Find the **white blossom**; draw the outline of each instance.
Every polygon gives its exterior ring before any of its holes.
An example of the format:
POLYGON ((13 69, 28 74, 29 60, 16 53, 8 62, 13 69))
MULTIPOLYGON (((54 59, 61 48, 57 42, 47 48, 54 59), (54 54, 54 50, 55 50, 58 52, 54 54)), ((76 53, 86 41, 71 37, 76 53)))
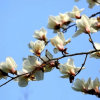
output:
POLYGON ((70 42, 72 40, 70 39, 66 41, 62 32, 58 32, 57 36, 55 36, 55 37, 50 39, 51 42, 54 47, 55 45, 56 49, 58 49, 59 51, 63 51, 64 50, 64 46, 70 42))
POLYGON ((78 79, 76 79, 75 83, 74 81, 74 86, 71 88, 74 89, 76 91, 85 92, 83 93, 88 93, 88 91, 93 90, 98 93, 99 93, 99 89, 100 85, 99 79, 97 77, 93 82, 93 79, 92 81, 90 77, 87 81, 87 83, 83 78, 82 80, 78 79))
POLYGON ((6 60, 6 62, 1 62, 0 64, 0 68, 3 72, 10 73, 14 74, 16 72, 15 68, 17 68, 17 66, 13 58, 11 57, 7 57, 6 60))
POLYGON ((21 76, 15 79, 15 81, 17 81, 19 86, 22 87, 26 87, 28 84, 29 79, 28 75, 30 75, 25 73, 29 73, 25 70, 22 71, 17 71, 17 75, 21 75, 21 76), (24 74, 25 74, 26 75, 24 75, 24 74), (22 74, 23 74, 23 75, 22 75, 22 74))
POLYGON ((36 30, 34 33, 33 37, 39 40, 42 40, 46 42, 47 40, 46 36, 47 32, 44 28, 39 29, 41 30, 36 30))
POLYGON ((87 33, 88 34, 93 33, 98 31, 96 30, 92 27, 91 21, 86 15, 82 15, 81 19, 77 19, 76 22, 77 27, 79 28, 73 36, 74 37, 75 37, 81 34, 82 33, 87 33))
POLYGON ((68 13, 63 13, 65 14, 61 13, 59 14, 61 21, 62 27, 64 26, 62 25, 67 25, 71 23, 72 21, 72 20, 68 13))
POLYGON ((98 18, 90 18, 91 25, 95 30, 99 31, 100 29, 100 17, 96 17, 98 18))
POLYGON ((75 91, 79 91, 83 92, 85 87, 85 80, 84 79, 80 80, 81 79, 76 79, 76 81, 74 83, 74 87, 71 88, 75 90, 75 91))
POLYGON ((71 18, 75 18, 80 19, 81 18, 80 14, 84 9, 85 8, 81 9, 80 9, 76 6, 75 5, 73 9, 71 13, 70 11, 69 14, 71 18))
POLYGON ((54 29, 54 33, 56 33, 60 31, 60 28, 63 28, 68 25, 72 22, 72 20, 69 15, 68 13, 63 13, 65 14, 61 13, 57 16, 50 16, 48 22, 48 28, 53 29, 54 29))
POLYGON ((45 46, 45 42, 43 41, 38 40, 34 42, 32 40, 29 44, 29 48, 31 48, 30 52, 31 50, 31 52, 37 54, 35 55, 40 56, 41 52, 44 50, 45 46))
MULTIPOLYGON (((91 54, 90 53, 90 57, 93 57, 97 59, 100 59, 100 51, 96 52, 95 52, 91 54)), ((94 43, 95 46, 97 50, 100 50, 100 43, 94 43)))
POLYGON ((10 72, 13 73, 15 73, 15 68, 17 68, 17 67, 16 63, 12 57, 7 57, 6 60, 6 62, 10 72))
MULTIPOLYGON (((71 75, 75 76, 76 74, 80 69, 80 67, 75 67, 73 59, 69 58, 71 59, 67 59, 69 60, 64 64, 60 64, 61 68, 60 66, 60 72, 65 75, 62 76, 62 78, 67 78, 71 76, 69 75, 71 75)), ((81 68, 84 69, 86 67, 81 68)))
POLYGON ((23 64, 23 70, 27 70, 25 71, 30 72, 34 70, 35 68, 40 66, 41 64, 42 63, 38 61, 36 56, 28 56, 28 58, 24 59, 23 64))
POLYGON ((93 88, 95 91, 95 92, 99 93, 100 91, 99 92, 100 82, 98 78, 96 78, 93 82, 93 88))
POLYGON ((61 24, 61 20, 60 16, 50 16, 48 20, 48 28, 53 29, 54 29, 55 34, 57 31, 58 33, 60 29, 62 22, 61 24))

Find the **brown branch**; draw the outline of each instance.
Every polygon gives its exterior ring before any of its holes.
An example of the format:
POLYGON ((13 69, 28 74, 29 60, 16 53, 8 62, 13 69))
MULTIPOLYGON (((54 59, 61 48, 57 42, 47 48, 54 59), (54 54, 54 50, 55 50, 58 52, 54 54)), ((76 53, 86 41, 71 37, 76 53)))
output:
POLYGON ((76 25, 77 24, 72 24, 74 25, 70 25, 66 28, 64 28, 62 32, 64 33, 67 32, 68 29, 76 25))
POLYGON ((99 14, 100 14, 100 12, 98 12, 96 13, 91 15, 89 18, 91 18, 99 14))
POLYGON ((44 62, 42 63, 46 63, 43 58, 40 57, 42 56, 37 56, 44 62))
POLYGON ((1 87, 5 85, 11 81, 15 79, 24 75, 28 74, 30 73, 23 73, 25 74, 18 75, 15 77, 13 77, 9 80, 1 85, 0 86, 1 87))
POLYGON ((88 40, 91 42, 94 49, 97 50, 92 39, 91 35, 89 34, 88 34, 90 39, 88 40))
MULTIPOLYGON (((15 76, 16 77, 11 77, 11 79, 1 85, 0 86, 1 87, 5 85, 11 81, 19 77, 29 74, 29 76, 36 72, 37 70, 41 70, 42 69, 41 64, 38 68, 38 65, 33 71, 29 72, 19 75, 15 76)), ((43 65, 43 67, 44 67, 44 66, 43 65)))
POLYGON ((76 76, 80 73, 86 62, 88 54, 86 54, 85 59, 80 69, 76 74, 75 76, 76 76))
POLYGON ((50 60, 57 60, 67 57, 75 56, 80 55, 84 55, 89 54, 100 51, 100 50, 91 50, 93 51, 85 52, 77 53, 64 55, 60 57, 52 59, 50 60))
POLYGON ((0 86, 1 87, 5 85, 11 81, 13 80, 13 78, 9 80, 1 85, 0 86))
MULTIPOLYGON (((89 51, 89 52, 74 53, 74 54, 63 55, 64 56, 58 57, 58 58, 53 58, 53 59, 51 59, 46 62, 46 65, 49 61, 52 61, 52 60, 57 60, 57 61, 63 58, 65 58, 65 57, 76 56, 76 55, 84 55, 84 54, 87 55, 92 53, 100 51, 100 50, 93 50, 93 51, 89 51)), ((37 67, 33 71, 27 73, 21 74, 21 75, 18 75, 14 77, 11 77, 11 79, 1 85, 0 85, 1 88, 3 86, 5 85, 11 81, 19 77, 20 77, 27 74, 32 75, 36 70, 42 70, 42 69, 44 66, 41 65, 37 67), (41 66, 42 66, 42 67, 41 66)), ((86 56, 85 60, 82 66, 84 66, 85 63, 86 62, 86 58, 88 57, 86 56)))

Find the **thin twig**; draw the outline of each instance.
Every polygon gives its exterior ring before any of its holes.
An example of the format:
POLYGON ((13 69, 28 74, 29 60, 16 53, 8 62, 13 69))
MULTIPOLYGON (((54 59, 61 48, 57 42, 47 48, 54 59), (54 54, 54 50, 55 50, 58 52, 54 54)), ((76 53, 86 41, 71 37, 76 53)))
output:
POLYGON ((77 24, 72 24, 74 25, 69 25, 67 28, 63 29, 62 33, 63 31, 63 33, 67 32, 68 29, 76 25, 77 24))
POLYGON ((11 81, 17 78, 28 74, 31 75, 37 71, 37 70, 41 69, 41 64, 40 66, 36 66, 36 67, 33 71, 29 72, 19 75, 15 76, 16 77, 11 77, 11 79, 1 85, 0 86, 1 87, 5 85, 11 81))
POLYGON ((43 61, 45 60, 39 56, 38 56, 45 64, 46 62, 47 61, 43 61))
POLYGON ((18 75, 15 77, 13 77, 9 80, 1 85, 0 86, 1 87, 5 85, 11 81, 17 78, 30 73, 29 71, 29 73, 25 73, 20 75, 18 75))
POLYGON ((86 54, 85 59, 80 69, 76 74, 75 76, 76 76, 80 73, 86 62, 88 54, 86 54))
POLYGON ((0 86, 1 87, 5 85, 11 81, 13 80, 13 78, 9 80, 1 85, 0 86))
POLYGON ((100 50, 92 50, 94 51, 85 52, 77 53, 64 55, 60 57, 51 59, 51 60, 55 60, 58 59, 58 60, 63 58, 73 56, 82 55, 89 54, 100 51, 100 50))
POLYGON ((99 14, 100 14, 100 12, 98 12, 96 13, 91 15, 89 18, 91 18, 99 14))
POLYGON ((97 50, 92 39, 91 35, 89 34, 88 34, 90 39, 90 43, 91 42, 94 49, 97 50))

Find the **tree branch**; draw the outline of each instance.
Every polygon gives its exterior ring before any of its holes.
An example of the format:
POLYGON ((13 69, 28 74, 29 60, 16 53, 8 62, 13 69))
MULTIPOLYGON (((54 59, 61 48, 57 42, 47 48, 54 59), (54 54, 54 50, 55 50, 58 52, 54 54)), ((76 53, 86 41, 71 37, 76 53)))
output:
POLYGON ((64 55, 60 57, 52 59, 50 60, 56 60, 57 59, 58 60, 63 58, 72 56, 81 55, 89 54, 100 51, 100 50, 91 50, 93 51, 85 52, 77 53, 64 55))
POLYGON ((88 40, 91 42, 94 49, 97 50, 92 39, 91 35, 89 34, 88 34, 90 39, 88 40))
POLYGON ((80 73, 86 62, 88 54, 86 54, 85 59, 80 69, 76 74, 75 76, 76 76, 80 73))
POLYGON ((91 18, 99 14, 100 14, 100 11, 96 13, 91 15, 89 18, 91 18))

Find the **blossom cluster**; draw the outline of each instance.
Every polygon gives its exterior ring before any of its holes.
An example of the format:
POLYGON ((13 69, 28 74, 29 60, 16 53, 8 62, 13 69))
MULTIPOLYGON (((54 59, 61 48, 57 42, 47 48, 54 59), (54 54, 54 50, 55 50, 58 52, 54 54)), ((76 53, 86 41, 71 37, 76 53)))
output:
POLYGON ((99 91, 100 86, 100 82, 98 78, 94 79, 96 80, 91 80, 91 78, 90 78, 86 81, 83 79, 76 79, 75 83, 74 81, 74 86, 71 88, 74 89, 76 91, 82 92, 86 94, 90 94, 95 95, 100 97, 100 89, 99 91))

